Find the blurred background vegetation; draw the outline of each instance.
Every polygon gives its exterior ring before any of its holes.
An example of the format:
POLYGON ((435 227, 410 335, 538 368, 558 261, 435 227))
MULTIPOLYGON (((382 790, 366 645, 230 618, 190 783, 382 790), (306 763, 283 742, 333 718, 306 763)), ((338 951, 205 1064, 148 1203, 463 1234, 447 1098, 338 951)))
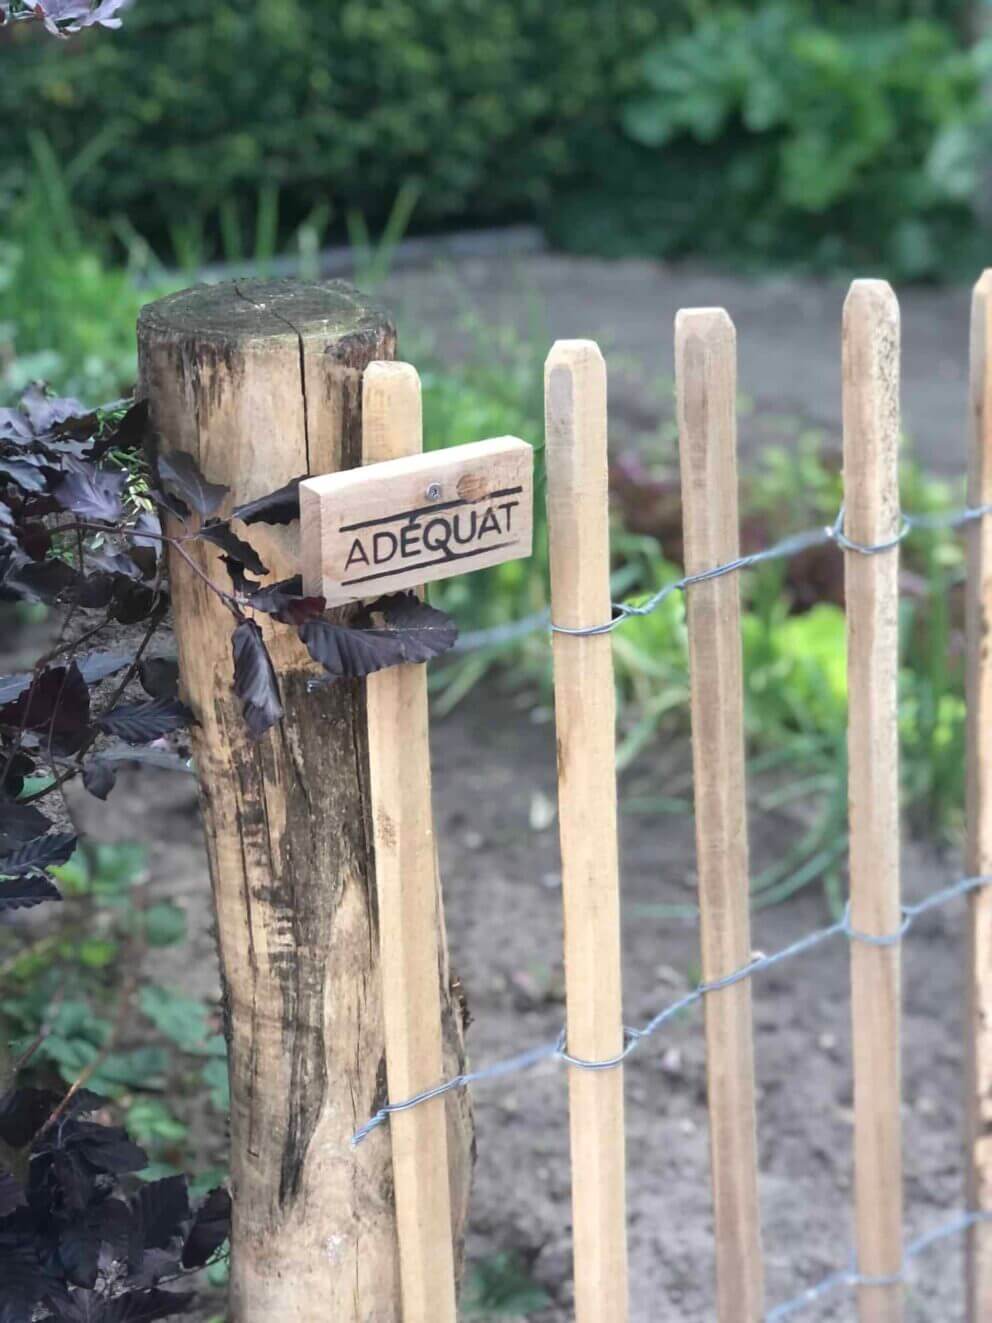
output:
POLYGON ((421 185, 414 226, 431 229, 536 219, 560 247, 607 254, 684 255, 826 267, 867 262, 913 278, 972 270, 989 121, 983 90, 992 60, 978 0, 878 0, 869 6, 838 0, 779 0, 752 4, 715 0, 585 0, 568 6, 533 0, 348 0, 322 5, 289 0, 151 5, 138 0, 119 33, 88 32, 65 44, 48 40, 32 25, 15 25, 0 35, 1 187, 8 199, 29 187, 37 166, 31 137, 41 134, 72 183, 74 199, 87 222, 121 220, 170 263, 247 244, 264 198, 278 194, 278 236, 285 242, 317 209, 332 235, 346 236, 348 211, 360 211, 372 226, 383 224, 404 181, 421 185))

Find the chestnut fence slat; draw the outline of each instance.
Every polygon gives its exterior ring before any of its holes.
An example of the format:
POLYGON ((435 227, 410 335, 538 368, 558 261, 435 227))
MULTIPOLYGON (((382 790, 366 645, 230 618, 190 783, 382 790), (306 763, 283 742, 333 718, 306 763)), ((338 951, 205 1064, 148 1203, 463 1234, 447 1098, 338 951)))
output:
MULTIPOLYGON (((969 529, 966 613, 967 679, 966 869, 974 873, 992 872, 992 569, 992 519, 984 516, 969 529)), ((969 897, 968 952, 966 1146, 967 1206, 975 1211, 992 1212, 992 938, 992 892, 978 890, 969 897)), ((975 509, 992 504, 992 271, 985 271, 974 288, 971 313, 968 501, 975 509)), ((992 1225, 977 1221, 967 1232, 967 1321, 973 1323, 992 1317, 992 1225)))
MULTIPOLYGON (((685 575, 640 603, 609 603, 606 367, 593 341, 558 341, 546 364, 546 451, 552 613, 468 637, 462 646, 493 647, 550 624, 553 640, 567 1011, 562 1037, 459 1075, 442 1077, 435 876, 423 672, 412 667, 374 677, 369 700, 390 1100, 354 1133, 354 1146, 391 1121, 406 1323, 455 1319, 442 1100, 450 1092, 557 1061, 567 1067, 569 1084, 576 1320, 580 1323, 625 1323, 629 1315, 626 1238, 623 1061, 677 1016, 701 1004, 705 1013, 718 1323, 780 1323, 834 1292, 856 1290, 859 1323, 902 1323, 907 1265, 951 1237, 966 1237, 968 1323, 992 1314, 992 882, 992 362, 992 272, 976 285, 972 314, 969 506, 943 514, 903 515, 899 499, 899 310, 885 281, 854 281, 843 314, 844 507, 833 524, 797 533, 757 553, 740 556, 736 453, 736 333, 723 309, 684 310, 676 321, 676 385, 684 523, 685 575), (750 935, 739 572, 828 543, 845 557, 849 708, 850 901, 842 916, 774 953, 753 955, 750 935), (854 1257, 789 1300, 766 1308, 760 1225, 751 980, 763 971, 806 954, 837 936, 850 943, 854 1109, 854 1257), (686 592, 703 982, 639 1026, 624 1025, 622 1009, 613 674, 609 634, 679 591, 686 592), (967 654, 967 874, 910 905, 901 901, 898 733, 898 583, 900 543, 916 529, 969 526, 967 654), (968 900, 966 1206, 916 1239, 904 1239, 900 1075, 900 942, 920 917, 962 896, 968 900), (400 769, 398 742, 419 761, 414 788, 400 769)), ((385 364, 366 373, 366 427, 394 440, 367 460, 419 445, 419 395, 413 370, 385 364)), ((659 1302, 637 1302, 632 1314, 662 1316, 659 1302)))
POLYGON ((898 484, 899 404, 899 312, 893 291, 882 281, 855 281, 846 300, 843 320, 844 522, 849 711, 848 730, 851 923, 854 931, 885 942, 856 941, 851 948, 856 1224, 858 1263, 862 1273, 881 1282, 858 1287, 860 1323, 901 1323, 902 1195, 900 1103, 900 924, 898 730, 898 560, 901 523, 898 484), (884 548, 871 556, 853 548, 867 546, 884 548))
MULTIPOLYGON (((608 635, 574 635, 563 631, 594 626, 610 615, 606 368, 598 347, 589 341, 558 341, 547 358, 545 382, 547 488, 552 611, 561 628, 553 642, 567 1010, 565 1047, 569 1060, 600 1062, 621 1057, 624 1049, 622 1006, 612 645, 608 635)), ((575 1302, 576 1323, 626 1323, 627 1307, 623 1067, 593 1071, 570 1064, 569 1079, 575 1302)))
MULTIPOLYGON (((432 806, 426 668, 409 663, 370 675, 367 681, 370 780, 383 981, 383 1006, 388 1086, 393 1095, 402 1096, 428 1086, 442 1076, 443 1065, 438 936, 438 889, 432 806)), ((455 1323, 456 1306, 445 1104, 442 1098, 397 1117, 392 1128, 392 1160, 395 1189, 404 1323, 455 1323)), ((363 461, 366 465, 419 453, 422 447, 421 387, 415 368, 405 363, 377 362, 367 367, 363 380, 363 461)))
MULTIPOLYGON (((751 955, 739 580, 726 576, 693 584, 687 594, 695 819, 703 981, 717 981, 748 961, 751 955)), ((763 1313, 763 1277, 758 1196, 751 991, 747 981, 727 986, 706 1000, 705 1017, 712 1187, 714 1207, 718 1323, 759 1323, 763 1313)), ((686 572, 690 577, 740 555, 736 447, 736 344, 734 326, 723 309, 681 311, 676 319, 675 364, 686 572)))

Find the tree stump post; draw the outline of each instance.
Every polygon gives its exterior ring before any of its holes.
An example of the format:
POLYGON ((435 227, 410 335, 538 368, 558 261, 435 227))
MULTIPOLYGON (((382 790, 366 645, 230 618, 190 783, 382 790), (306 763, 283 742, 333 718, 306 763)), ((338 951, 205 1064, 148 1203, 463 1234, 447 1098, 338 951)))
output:
MULTIPOLYGON (((232 1222, 231 1323, 400 1323, 402 1315, 388 1125, 352 1151, 350 1136, 385 1099, 385 1065, 364 682, 342 682, 308 692, 307 682, 320 673, 292 630, 259 617, 281 685, 285 719, 256 742, 249 739, 232 686, 231 616, 181 559, 172 555, 170 573, 184 695, 199 721, 193 736, 216 909, 230 1061, 232 1222)), ((387 315, 340 282, 246 281, 191 289, 146 306, 139 320, 140 394, 148 400, 153 443, 192 454, 207 479, 232 488, 221 515, 302 475, 327 473, 361 464, 362 372, 368 363, 395 356, 395 332, 387 315)), ((471 1167, 472 1129, 468 1100, 454 1093, 448 1107, 453 1233, 459 1256, 471 1167)), ((252 541, 275 581, 299 573, 299 526, 235 525, 235 531, 252 541)), ((448 982, 442 917, 439 936, 446 1074, 463 1067, 462 1015, 448 982)), ((218 549, 197 541, 188 551, 217 583, 228 585, 218 549)))

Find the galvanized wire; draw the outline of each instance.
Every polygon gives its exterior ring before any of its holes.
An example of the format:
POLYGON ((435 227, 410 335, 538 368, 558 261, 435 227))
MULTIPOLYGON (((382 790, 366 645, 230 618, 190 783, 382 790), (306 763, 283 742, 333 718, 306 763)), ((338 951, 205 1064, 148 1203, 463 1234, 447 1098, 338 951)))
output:
MULTIPOLYGON (((352 1135, 351 1146, 357 1146, 393 1115, 404 1112, 450 1092, 531 1069, 544 1061, 556 1061, 575 1069, 602 1071, 617 1068, 661 1027, 709 996, 795 957, 806 954, 836 936, 884 948, 898 944, 920 916, 960 896, 992 883, 992 874, 961 878, 918 902, 901 906, 901 925, 889 934, 870 934, 856 930, 851 923, 849 904, 841 918, 800 938, 775 953, 756 955, 749 963, 698 986, 660 1010, 641 1027, 624 1026, 622 1050, 606 1060, 584 1060, 569 1053, 564 1029, 555 1041, 540 1044, 479 1069, 454 1076, 408 1098, 385 1104, 352 1135)), ((612 632, 630 619, 652 614, 672 593, 771 561, 793 556, 811 547, 832 543, 845 552, 873 556, 893 549, 915 530, 955 529, 992 512, 992 504, 946 512, 904 516, 897 534, 876 544, 862 544, 849 539, 843 531, 843 506, 833 524, 793 534, 764 549, 666 584, 641 603, 614 603, 611 620, 592 626, 572 628, 552 624, 548 610, 496 628, 468 632, 460 638, 455 650, 463 652, 503 646, 544 628, 570 636, 596 636, 612 632)), ((940 1241, 962 1233, 992 1216, 979 1211, 964 1211, 905 1245, 901 1272, 881 1279, 860 1273, 855 1265, 833 1273, 766 1313, 766 1323, 778 1323, 836 1290, 866 1285, 888 1285, 904 1281, 906 1264, 940 1241)))

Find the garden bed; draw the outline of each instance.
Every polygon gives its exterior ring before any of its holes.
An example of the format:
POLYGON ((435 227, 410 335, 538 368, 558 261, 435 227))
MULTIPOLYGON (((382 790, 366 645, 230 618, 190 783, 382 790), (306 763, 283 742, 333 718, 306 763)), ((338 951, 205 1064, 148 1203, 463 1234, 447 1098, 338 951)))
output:
MULTIPOLYGON (((434 728, 435 800, 452 956, 473 1013, 467 1041, 473 1064, 483 1064, 556 1037, 562 1023, 561 908, 554 798, 553 730, 511 700, 483 700, 479 695, 434 728)), ((770 1305, 847 1263, 851 1245, 851 1087, 847 948, 838 938, 809 955, 758 976, 754 986, 761 1184, 770 1305)), ((712 1317, 713 1267, 701 1013, 692 1011, 640 1048, 626 1067, 632 1311, 633 1323, 702 1323, 712 1317)), ((492 1256, 511 1250, 552 1304, 529 1316, 544 1323, 570 1320, 569 1193, 565 1075, 550 1064, 476 1089, 478 1156, 468 1249, 469 1263, 495 1269, 492 1256)), ((905 948, 905 1102, 907 1228, 913 1236, 942 1222, 962 1201, 961 1123, 963 1016, 963 902, 919 922, 905 948)), ((156 955, 150 974, 191 994, 217 996, 209 884, 191 779, 147 769, 123 776, 106 810, 94 805, 92 829, 99 839, 150 836, 151 893, 175 899, 187 910, 189 942, 156 955)), ((635 1025, 680 996, 697 976, 697 937, 688 921, 647 917, 642 907, 693 903, 694 835, 689 814, 622 815, 626 1016, 635 1025)), ((952 1319, 961 1309, 961 1246, 954 1240, 917 1260, 911 1269, 908 1320, 952 1319)), ((623 781, 623 801, 687 791, 689 745, 682 738, 654 746, 623 781)), ((830 920, 821 896, 815 889, 754 916, 755 945, 770 952, 830 920)), ((753 806, 751 828, 754 871, 769 865, 801 825, 795 817, 753 806)), ((905 850, 907 896, 914 899, 957 875, 958 860, 912 845, 905 850)), ((204 1106, 194 1109, 192 1147, 201 1163, 223 1157, 223 1120, 204 1106)), ((799 1318, 850 1319, 852 1301, 843 1292, 799 1318)))

